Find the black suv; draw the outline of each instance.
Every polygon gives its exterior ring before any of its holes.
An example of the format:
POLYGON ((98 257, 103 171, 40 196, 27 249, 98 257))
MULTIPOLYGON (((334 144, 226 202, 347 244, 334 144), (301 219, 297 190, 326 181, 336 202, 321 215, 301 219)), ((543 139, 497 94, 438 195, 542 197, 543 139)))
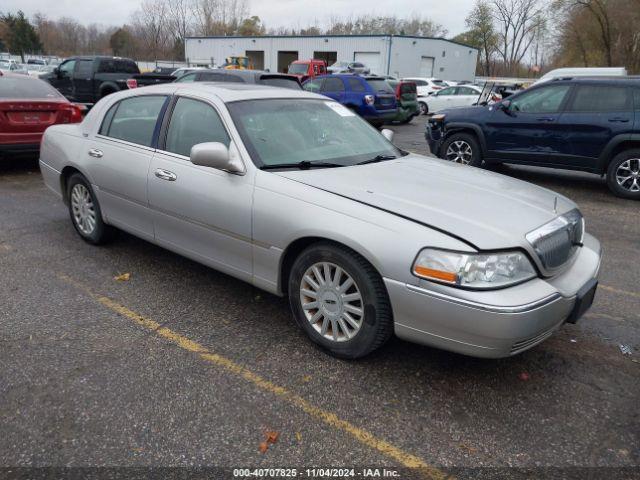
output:
POLYGON ((443 159, 476 166, 485 164, 510 163, 585 171, 607 176, 607 183, 611 191, 620 197, 640 199, 640 79, 631 77, 618 78, 584 78, 562 79, 535 85, 494 105, 451 109, 432 116, 427 124, 426 138, 433 153, 443 159))

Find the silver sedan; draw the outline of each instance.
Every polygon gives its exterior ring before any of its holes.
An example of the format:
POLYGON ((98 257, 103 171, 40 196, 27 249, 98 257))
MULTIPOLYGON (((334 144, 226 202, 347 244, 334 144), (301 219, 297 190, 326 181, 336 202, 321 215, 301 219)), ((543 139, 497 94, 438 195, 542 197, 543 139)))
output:
POLYGON ((390 131, 378 132, 341 104, 308 92, 251 85, 202 83, 161 85, 117 93, 100 101, 80 124, 49 127, 43 138, 40 163, 46 185, 61 197, 68 207, 72 224, 84 241, 97 244, 111 240, 118 228, 278 295, 288 296, 294 318, 311 340, 336 356, 347 358, 362 357, 385 343, 394 334, 408 340, 469 355, 494 358, 513 355, 540 343, 565 322, 575 322, 590 306, 595 292, 601 255, 599 241, 585 232, 583 218, 573 201, 547 190, 497 174, 405 152, 390 143, 390 131))

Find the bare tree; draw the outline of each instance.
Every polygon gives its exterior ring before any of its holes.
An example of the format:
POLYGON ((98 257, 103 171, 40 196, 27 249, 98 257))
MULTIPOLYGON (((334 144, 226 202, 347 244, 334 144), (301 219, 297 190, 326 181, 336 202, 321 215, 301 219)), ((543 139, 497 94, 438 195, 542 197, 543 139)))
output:
POLYGON ((201 35, 232 35, 236 33, 243 20, 248 17, 248 8, 246 0, 194 0, 193 8, 197 33, 201 35))
POLYGON ((133 27, 135 34, 140 40, 146 51, 147 59, 157 60, 161 55, 165 53, 168 41, 168 7, 165 0, 143 0, 139 10, 133 14, 132 19, 133 27))

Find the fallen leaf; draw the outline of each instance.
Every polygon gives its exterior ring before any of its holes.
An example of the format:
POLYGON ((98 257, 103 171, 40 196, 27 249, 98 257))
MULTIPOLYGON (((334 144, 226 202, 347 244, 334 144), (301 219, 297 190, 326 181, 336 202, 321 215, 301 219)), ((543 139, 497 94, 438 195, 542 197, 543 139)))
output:
POLYGON ((301 436, 300 432, 296 432, 296 438, 298 442, 302 442, 302 434, 301 436))
POLYGON ((302 381, 306 383, 308 382, 312 379, 311 375, 305 375, 302 377, 302 381))
POLYGON ((272 444, 276 443, 277 440, 279 436, 279 433, 275 431, 269 431, 265 433, 266 440, 267 442, 272 444))
POLYGON ((267 452, 268 446, 267 442, 261 442, 259 446, 259 452, 263 454, 267 452))
POLYGON ((463 443, 459 444, 459 447, 466 450, 470 453, 474 453, 477 452, 477 449, 469 446, 463 443))
POLYGON ((130 278, 131 274, 129 273, 125 273, 118 275, 115 278, 114 276, 114 280, 119 281, 128 281, 130 278))
POLYGON ((521 372, 518 376, 519 379, 523 381, 528 381, 530 378, 530 374, 526 372, 521 372))

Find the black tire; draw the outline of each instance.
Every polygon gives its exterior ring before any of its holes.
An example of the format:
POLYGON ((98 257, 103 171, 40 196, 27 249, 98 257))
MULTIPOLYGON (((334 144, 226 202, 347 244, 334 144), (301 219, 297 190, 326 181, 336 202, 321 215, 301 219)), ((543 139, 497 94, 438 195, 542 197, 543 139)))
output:
POLYGON ((479 143, 473 134, 465 133, 455 133, 446 139, 440 150, 440 158, 458 163, 462 163, 468 165, 476 167, 481 167, 483 162, 481 150, 479 143), (447 153, 451 147, 457 151, 462 151, 466 152, 468 147, 470 151, 467 161, 467 156, 462 157, 462 154, 457 154, 456 157, 450 156, 448 157, 447 153))
MULTIPOLYGON (((351 359, 363 357, 381 346, 393 335, 393 319, 391 305, 381 276, 369 262, 361 256, 346 247, 328 242, 321 242, 312 245, 303 251, 294 262, 288 280, 288 292, 291 309, 298 324, 311 340, 332 355, 340 358, 351 359), (344 295, 354 291, 359 292, 362 300, 358 304, 363 314, 359 319, 360 327, 350 339, 344 334, 341 341, 328 339, 317 330, 307 317, 302 304, 302 294, 303 278, 312 265, 326 262, 342 269, 345 273, 340 278, 352 277, 355 285, 345 291, 344 295)), ((324 321, 322 316, 315 324, 319 329, 324 321)), ((324 333, 335 339, 333 329, 324 333)), ((315 310, 307 310, 311 316, 315 310)), ((335 332, 343 332, 339 327, 335 332)), ((314 313, 321 312, 319 307, 314 313)), ((332 323, 328 316, 327 322, 332 323)))
POLYGON ((96 245, 103 244, 113 240, 117 233, 116 229, 104 223, 99 203, 92 189, 90 184, 82 174, 75 173, 67 180, 67 196, 69 212, 72 223, 75 229, 82 239, 89 243, 96 245), (74 208, 72 198, 72 193, 76 185, 82 185, 87 191, 92 203, 95 217, 95 224, 92 230, 88 232, 83 230, 74 214, 74 208))
POLYGON ((427 115, 429 112, 428 104, 425 102, 419 101, 419 114, 422 115, 427 115))
POLYGON ((640 149, 630 149, 617 154, 612 160, 608 166, 606 178, 608 188, 617 196, 623 198, 640 200, 640 149), (619 181, 618 177, 623 178, 630 177, 625 181, 619 181), (629 169, 625 168, 626 161, 628 163, 629 169))

